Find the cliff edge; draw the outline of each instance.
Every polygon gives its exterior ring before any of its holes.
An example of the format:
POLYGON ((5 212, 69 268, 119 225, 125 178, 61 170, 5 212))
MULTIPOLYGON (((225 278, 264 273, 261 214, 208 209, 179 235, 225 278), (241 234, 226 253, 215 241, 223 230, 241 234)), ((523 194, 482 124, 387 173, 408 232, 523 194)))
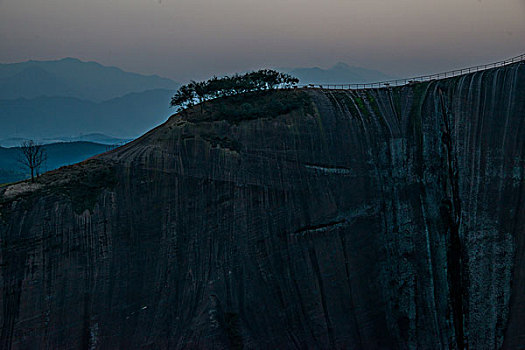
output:
POLYGON ((39 348, 253 348, 476 349, 525 347, 525 76, 525 64, 521 63, 452 78, 388 89, 364 90, 293 90, 246 96, 245 100, 216 100, 171 117, 167 122, 132 143, 78 164, 45 174, 34 184, 22 183, 0 188, 0 347, 4 349, 39 348))

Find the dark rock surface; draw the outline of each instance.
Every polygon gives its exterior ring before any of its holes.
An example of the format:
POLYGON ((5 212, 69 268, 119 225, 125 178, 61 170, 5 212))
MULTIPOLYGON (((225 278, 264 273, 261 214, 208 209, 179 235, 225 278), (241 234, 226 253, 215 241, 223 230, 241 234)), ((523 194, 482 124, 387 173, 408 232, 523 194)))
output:
POLYGON ((290 96, 298 94, 312 102, 283 115, 233 121, 211 119, 197 109, 176 117, 130 144, 82 163, 44 175, 36 184, 21 183, 0 189, 1 214, 0 347, 6 349, 49 348, 249 348, 478 349, 525 348, 525 64, 518 64, 454 78, 392 89, 360 91, 289 91, 290 96))

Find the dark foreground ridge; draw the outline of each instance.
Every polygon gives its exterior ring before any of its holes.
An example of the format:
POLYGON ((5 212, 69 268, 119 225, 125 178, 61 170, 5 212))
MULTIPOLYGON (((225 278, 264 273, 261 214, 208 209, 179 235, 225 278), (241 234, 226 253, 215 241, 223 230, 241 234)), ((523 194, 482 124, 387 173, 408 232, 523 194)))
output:
POLYGON ((462 76, 388 89, 354 91, 306 90, 284 91, 213 101, 186 111, 132 143, 82 163, 45 174, 35 184, 22 183, 0 188, 1 348, 251 348, 478 349, 525 348, 525 64, 520 63, 462 76))

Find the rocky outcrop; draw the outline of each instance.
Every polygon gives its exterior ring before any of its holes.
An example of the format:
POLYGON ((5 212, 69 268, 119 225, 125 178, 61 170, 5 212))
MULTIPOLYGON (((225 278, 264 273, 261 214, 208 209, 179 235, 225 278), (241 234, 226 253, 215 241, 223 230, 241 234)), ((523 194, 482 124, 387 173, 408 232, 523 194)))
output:
POLYGON ((135 142, 82 163, 45 174, 36 184, 15 184, 1 189, 0 257, 1 348, 274 348, 453 349, 524 348, 525 338, 525 64, 514 65, 443 80, 390 89, 354 91, 303 90, 280 92, 296 102, 291 110, 254 117, 238 115, 233 119, 214 111, 227 101, 214 101, 201 111, 199 107, 176 116, 135 142))

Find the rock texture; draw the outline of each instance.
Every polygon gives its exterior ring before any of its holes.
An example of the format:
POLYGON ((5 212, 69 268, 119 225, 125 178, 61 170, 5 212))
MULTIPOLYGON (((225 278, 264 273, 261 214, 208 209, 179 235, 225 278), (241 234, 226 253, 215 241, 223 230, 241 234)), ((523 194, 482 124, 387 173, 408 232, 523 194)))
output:
POLYGON ((311 102, 286 114, 244 120, 212 119, 196 108, 184 115, 178 115, 131 144, 82 163, 44 175, 36 184, 21 183, 0 189, 1 213, 0 345, 1 349, 57 348, 265 348, 460 349, 525 348, 525 63, 401 88, 360 91, 299 90, 287 92, 304 96, 311 102))

